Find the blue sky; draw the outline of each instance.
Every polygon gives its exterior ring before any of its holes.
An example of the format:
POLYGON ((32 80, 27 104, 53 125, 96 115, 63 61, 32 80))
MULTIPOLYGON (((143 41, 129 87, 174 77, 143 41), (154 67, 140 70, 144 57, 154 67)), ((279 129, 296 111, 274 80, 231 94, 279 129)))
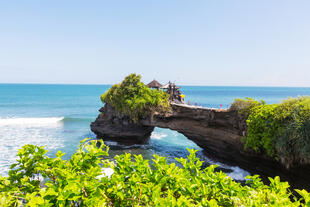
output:
POLYGON ((109 84, 121 81, 128 74, 134 72, 141 74, 145 83, 155 78, 161 82, 174 81, 180 84, 191 85, 225 85, 248 86, 310 86, 310 0, 304 0, 201 0, 164 0, 148 1, 142 0, 88 1, 70 0, 36 1, 0 1, 0 83, 69 83, 92 84, 109 84))

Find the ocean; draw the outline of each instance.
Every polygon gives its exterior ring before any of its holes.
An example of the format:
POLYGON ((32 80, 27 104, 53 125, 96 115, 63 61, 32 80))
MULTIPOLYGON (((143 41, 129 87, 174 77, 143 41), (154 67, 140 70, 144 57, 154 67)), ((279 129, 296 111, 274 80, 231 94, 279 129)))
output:
MULTIPOLYGON (((16 160, 17 150, 26 144, 32 144, 44 146, 49 150, 48 155, 53 157, 58 150, 66 153, 64 158, 68 159, 75 151, 80 141, 86 137, 95 138, 95 136, 90 130, 90 122, 94 121, 98 114, 98 111, 103 105, 100 100, 100 95, 109 89, 110 85, 62 85, 28 84, 0 84, 0 175, 7 175, 9 167, 16 160)), ((185 95, 185 99, 192 104, 212 108, 228 108, 235 98, 251 97, 259 100, 263 99, 268 103, 275 103, 280 101, 289 97, 295 97, 303 95, 310 95, 310 88, 276 87, 230 87, 196 86, 182 86, 181 90, 185 95)), ((188 154, 186 148, 193 148, 198 150, 197 155, 208 164, 217 164, 233 178, 237 180, 242 180, 250 173, 236 166, 228 166, 211 160, 202 153, 202 149, 182 135, 177 132, 166 129, 155 128, 149 143, 145 145, 122 146, 112 142, 107 142, 111 149, 108 159, 112 159, 116 155, 127 152, 137 154, 142 154, 146 159, 151 159, 153 154, 158 154, 162 156, 167 156, 169 162, 173 162, 175 157, 184 157, 188 154)))

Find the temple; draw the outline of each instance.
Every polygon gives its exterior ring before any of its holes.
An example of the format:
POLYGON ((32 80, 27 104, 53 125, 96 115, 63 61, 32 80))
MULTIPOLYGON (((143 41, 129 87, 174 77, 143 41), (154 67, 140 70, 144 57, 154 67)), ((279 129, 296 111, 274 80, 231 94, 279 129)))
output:
POLYGON ((185 99, 185 95, 181 93, 180 88, 179 86, 176 86, 176 84, 169 81, 168 83, 164 85, 160 84, 157 80, 154 79, 154 80, 147 84, 147 85, 149 88, 153 88, 159 90, 159 89, 163 90, 170 95, 170 101, 171 103, 182 104, 186 104, 185 99))

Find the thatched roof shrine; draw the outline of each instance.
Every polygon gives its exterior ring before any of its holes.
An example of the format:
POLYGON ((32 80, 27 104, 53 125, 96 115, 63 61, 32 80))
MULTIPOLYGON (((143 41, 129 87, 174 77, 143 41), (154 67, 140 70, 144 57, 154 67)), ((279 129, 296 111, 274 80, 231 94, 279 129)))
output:
POLYGON ((153 88, 157 88, 157 89, 162 87, 163 85, 159 83, 159 82, 154 79, 154 80, 147 84, 148 87, 153 88))

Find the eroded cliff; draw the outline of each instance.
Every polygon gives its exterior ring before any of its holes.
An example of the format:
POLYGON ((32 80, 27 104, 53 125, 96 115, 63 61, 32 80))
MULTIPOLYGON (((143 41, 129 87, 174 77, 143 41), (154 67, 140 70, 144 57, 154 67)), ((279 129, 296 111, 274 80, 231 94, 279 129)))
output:
POLYGON ((266 180, 268 176, 273 176, 280 175, 282 179, 290 181, 295 186, 309 189, 310 178, 306 175, 310 172, 309 166, 300 166, 292 168, 288 170, 278 162, 272 159, 266 155, 244 150, 244 145, 241 138, 246 134, 247 127, 246 126, 245 118, 237 113, 237 111, 196 107, 185 105, 171 104, 172 109, 170 113, 162 114, 155 114, 151 117, 145 119, 141 119, 136 123, 132 122, 129 117, 115 111, 111 105, 106 104, 99 111, 101 112, 96 120, 91 123, 91 130, 100 138, 111 141, 116 141, 119 143, 127 145, 147 143, 154 128, 155 127, 166 128, 177 131, 185 136, 194 142, 203 149, 205 154, 219 161, 232 165, 237 165, 247 170, 252 173, 259 174, 266 180))

